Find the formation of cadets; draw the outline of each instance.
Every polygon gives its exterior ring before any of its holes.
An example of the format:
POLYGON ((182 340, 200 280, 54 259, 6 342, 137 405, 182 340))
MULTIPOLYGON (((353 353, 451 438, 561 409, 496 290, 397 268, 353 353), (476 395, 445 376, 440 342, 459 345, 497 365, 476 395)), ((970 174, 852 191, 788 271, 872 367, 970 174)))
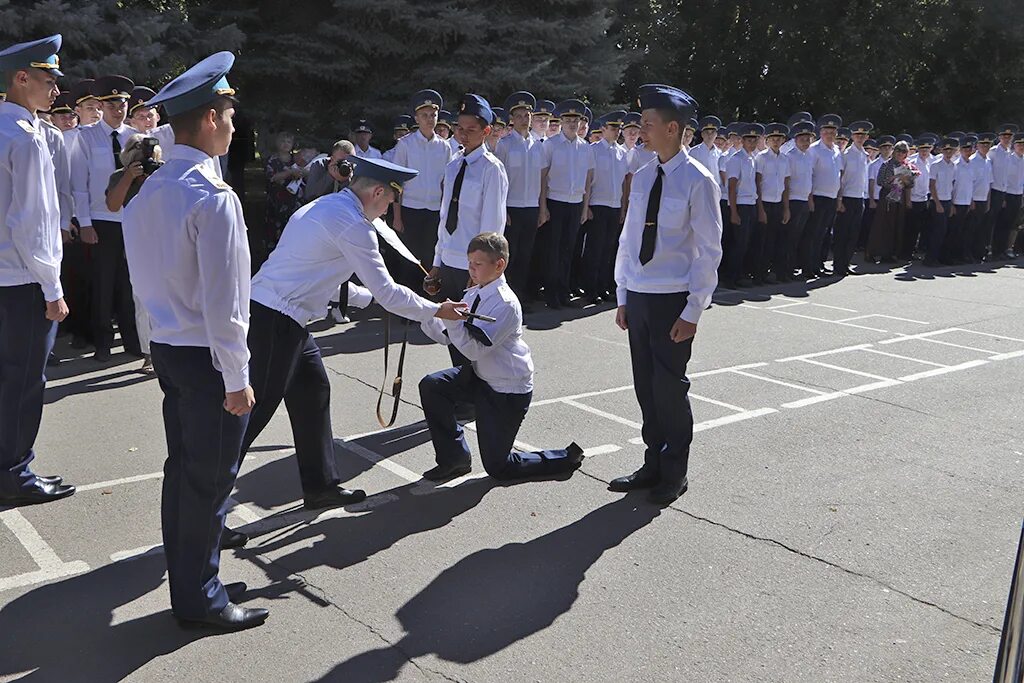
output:
POLYGON ((534 365, 523 332, 524 304, 538 297, 555 310, 582 296, 591 302, 614 301, 616 325, 628 334, 635 392, 643 417, 644 462, 636 471, 609 482, 612 492, 646 490, 652 504, 667 505, 685 493, 693 426, 686 371, 700 320, 720 282, 736 287, 846 274, 859 247, 870 262, 923 257, 926 266, 1011 256, 1024 182, 1024 139, 1011 124, 989 133, 871 137, 873 124, 799 112, 785 124, 732 123, 698 115, 697 103, 679 88, 651 83, 638 89, 637 112, 613 111, 598 117, 580 100, 547 101, 521 90, 496 107, 477 94, 464 94, 451 115, 436 90, 420 90, 395 125, 396 144, 384 154, 370 145, 373 130, 366 120, 318 166, 324 190, 289 217, 272 252, 253 278, 242 202, 223 178, 220 162, 232 142, 236 94, 227 81, 235 56, 223 51, 203 60, 155 93, 121 76, 104 76, 59 93, 59 35, 0 50, 7 102, 0 104, 0 506, 46 503, 75 493, 59 476, 39 476, 31 468, 42 409, 46 362, 60 321, 77 312, 76 335, 89 328, 99 361, 110 357, 115 319, 126 352, 146 357, 162 388, 167 457, 162 498, 162 527, 173 613, 184 626, 233 630, 261 625, 269 612, 237 605, 246 585, 219 581, 220 550, 245 545, 247 535, 225 527, 228 500, 243 457, 283 401, 291 423, 305 508, 314 510, 360 502, 367 494, 343 488, 335 463, 328 375, 308 325, 343 295, 356 306, 371 302, 420 325, 427 337, 449 348, 451 367, 424 376, 418 387, 437 462, 423 477, 444 482, 472 471, 472 459, 462 424, 474 418, 483 468, 495 479, 571 475, 585 455, 577 444, 532 453, 515 450, 514 441, 532 400, 534 365), (92 302, 66 302, 61 279, 79 267, 68 244, 75 237, 92 247, 92 302), (388 268, 381 246, 408 259, 388 268), (347 172, 339 163, 351 149, 347 172))

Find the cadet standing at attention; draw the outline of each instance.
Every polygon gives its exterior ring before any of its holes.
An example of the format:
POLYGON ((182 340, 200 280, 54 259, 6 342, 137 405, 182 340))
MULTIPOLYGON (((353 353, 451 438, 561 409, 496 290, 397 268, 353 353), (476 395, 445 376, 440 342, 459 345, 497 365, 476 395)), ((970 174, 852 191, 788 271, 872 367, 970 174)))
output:
POLYGON ((722 229, 718 185, 711 173, 681 150, 683 125, 696 112, 697 103, 680 89, 664 86, 644 91, 640 99, 644 135, 658 159, 640 169, 632 179, 630 201, 616 260, 617 303, 616 325, 628 331, 635 391, 643 417, 642 437, 646 447, 643 466, 634 473, 612 480, 610 490, 622 492, 649 488, 652 502, 668 505, 686 491, 689 451, 693 433, 693 419, 688 397, 689 381, 685 373, 701 314, 708 307, 718 281, 716 273, 721 256, 722 229))
POLYGON ((61 246, 61 216, 53 161, 36 112, 49 109, 59 93, 56 79, 61 76, 57 54, 63 40, 59 34, 40 40, 19 44, 0 52, 0 72, 5 80, 6 101, 0 104, 0 507, 45 503, 75 494, 75 487, 63 484, 60 477, 39 477, 29 469, 34 457, 33 445, 39 429, 43 408, 46 362, 54 343, 58 323, 68 315, 60 280, 61 246))
POLYGON ((239 607, 232 601, 246 589, 242 582, 225 586, 219 579, 220 546, 229 497, 238 471, 242 440, 255 399, 249 379, 247 339, 250 296, 250 255, 240 199, 214 172, 213 160, 227 152, 232 138, 235 101, 226 77, 235 59, 230 52, 220 52, 198 63, 165 86, 149 105, 163 104, 177 141, 164 166, 152 175, 124 210, 125 248, 140 298, 152 320, 151 353, 164 397, 163 414, 167 443, 161 509, 162 531, 169 578, 172 611, 183 626, 238 630, 263 624, 268 610, 239 607))

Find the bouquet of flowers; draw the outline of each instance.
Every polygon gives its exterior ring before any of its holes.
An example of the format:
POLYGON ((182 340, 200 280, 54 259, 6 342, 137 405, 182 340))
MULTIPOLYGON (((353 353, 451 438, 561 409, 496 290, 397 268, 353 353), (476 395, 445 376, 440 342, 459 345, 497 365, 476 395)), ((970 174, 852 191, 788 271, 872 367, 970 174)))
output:
POLYGON ((905 161, 896 165, 893 170, 894 176, 892 187, 887 198, 893 202, 901 202, 903 198, 903 193, 913 187, 916 179, 920 174, 920 170, 912 163, 905 161))

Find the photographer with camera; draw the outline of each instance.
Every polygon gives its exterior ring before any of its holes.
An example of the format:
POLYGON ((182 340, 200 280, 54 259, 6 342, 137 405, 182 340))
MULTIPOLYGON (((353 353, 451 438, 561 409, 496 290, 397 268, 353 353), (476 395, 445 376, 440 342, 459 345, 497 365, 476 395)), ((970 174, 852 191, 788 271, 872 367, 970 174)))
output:
POLYGON ((332 146, 330 155, 315 160, 309 163, 302 203, 308 203, 322 196, 343 190, 348 186, 352 170, 348 157, 353 156, 355 151, 352 143, 345 140, 340 140, 332 146))
MULTIPOLYGON (((120 159, 123 167, 111 174, 106 193, 107 209, 112 212, 118 212, 136 196, 147 178, 164 164, 161 160, 161 148, 156 138, 150 137, 140 134, 132 134, 126 142, 120 154, 120 159)), ((150 353, 150 339, 151 325, 149 317, 140 301, 133 293, 136 326, 143 360, 140 372, 153 375, 154 371, 150 353)))

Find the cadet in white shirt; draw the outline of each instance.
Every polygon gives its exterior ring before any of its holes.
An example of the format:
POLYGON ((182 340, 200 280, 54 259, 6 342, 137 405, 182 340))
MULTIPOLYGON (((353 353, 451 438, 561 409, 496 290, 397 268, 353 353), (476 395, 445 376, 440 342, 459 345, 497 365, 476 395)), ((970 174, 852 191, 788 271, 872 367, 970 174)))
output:
POLYGON ((959 142, 959 159, 955 165, 952 201, 952 209, 949 219, 945 246, 943 250, 945 260, 958 265, 970 261, 969 248, 970 242, 969 227, 974 209, 974 188, 975 178, 974 163, 971 159, 977 139, 976 136, 965 135, 959 142))
POLYGON ((1012 237, 1016 232, 1024 191, 1024 134, 1018 130, 1013 136, 1013 147, 1011 152, 1005 156, 1005 182, 1004 205, 993 241, 992 251, 997 259, 1004 260, 1012 255, 1013 251, 1012 237))
POLYGON ((993 132, 979 133, 976 153, 972 159, 974 175, 974 196, 975 210, 972 214, 972 219, 969 224, 969 231, 974 238, 970 246, 970 258, 973 263, 985 260, 992 239, 993 215, 991 208, 991 198, 993 181, 992 164, 989 153, 997 138, 993 132))
POLYGON ((723 284, 728 287, 749 287, 754 283, 748 276, 746 267, 752 232, 757 228, 757 211, 758 195, 756 178, 755 153, 758 141, 764 133, 764 126, 754 123, 739 123, 735 129, 742 141, 742 149, 731 156, 726 165, 727 172, 730 225, 729 245, 722 271, 723 284))
POLYGON ((364 119, 357 120, 352 130, 352 141, 355 145, 355 155, 360 158, 382 159, 380 150, 370 145, 374 131, 368 121, 364 119))
POLYGON ((72 183, 76 216, 80 225, 80 237, 85 244, 93 244, 92 317, 95 348, 94 359, 100 362, 109 361, 115 333, 110 319, 116 317, 121 338, 125 351, 140 358, 143 356, 137 333, 132 289, 125 253, 122 228, 122 211, 110 211, 106 204, 106 192, 111 175, 121 167, 120 152, 130 136, 137 131, 124 123, 127 113, 127 102, 135 83, 123 76, 104 76, 92 83, 93 93, 101 103, 102 118, 97 124, 80 128, 73 149, 71 165, 72 183))
POLYGON ((765 136, 768 147, 755 157, 755 177, 758 195, 757 206, 759 227, 754 230, 751 245, 755 259, 754 268, 755 282, 765 282, 773 284, 779 281, 790 281, 785 269, 785 252, 787 243, 786 228, 790 220, 788 179, 790 174, 790 159, 781 153, 781 148, 789 133, 788 125, 780 123, 771 123, 765 127, 765 136))
MULTIPOLYGON (((429 268, 433 262, 438 233, 442 195, 442 185, 446 167, 453 157, 452 147, 435 132, 443 99, 437 91, 426 89, 417 93, 411 101, 418 129, 398 141, 392 161, 397 165, 414 169, 419 173, 404 187, 400 203, 394 203, 393 227, 424 267, 429 268)), ((410 263, 403 263, 404 275, 402 282, 411 287, 422 281, 421 271, 410 263)))
POLYGON ((715 116, 706 116, 700 119, 699 124, 702 142, 688 150, 690 157, 704 166, 713 176, 717 176, 718 159, 721 154, 715 144, 715 140, 719 130, 722 126, 721 120, 715 116))
POLYGON ((617 303, 616 324, 628 332, 635 392, 643 417, 642 437, 646 447, 643 466, 632 474, 612 480, 609 488, 615 492, 649 488, 652 502, 669 504, 687 490, 687 470, 693 425, 686 368, 701 315, 710 303, 718 280, 722 232, 718 185, 711 173, 681 150, 682 128, 697 108, 696 102, 680 89, 661 86, 641 92, 640 101, 646 138, 659 159, 642 167, 632 179, 629 205, 616 260, 617 303))
POLYGON ((852 140, 842 154, 842 168, 833 243, 833 274, 840 277, 850 274, 856 274, 850 266, 860 233, 868 191, 868 155, 863 146, 873 128, 873 123, 866 121, 856 121, 849 126, 852 140))
POLYGON ((641 138, 641 114, 637 112, 628 112, 624 118, 624 124, 622 130, 624 145, 628 155, 630 173, 634 173, 651 160, 655 158, 656 154, 645 147, 641 138))
POLYGON ((522 91, 511 94, 505 101, 505 108, 509 115, 512 131, 498 142, 495 155, 504 165, 509 183, 507 198, 508 221, 504 234, 509 244, 510 261, 505 272, 509 285, 522 303, 528 301, 528 288, 531 264, 538 227, 540 180, 544 159, 541 139, 532 134, 531 127, 536 99, 530 92, 522 91))
POLYGON ((879 171, 883 163, 888 160, 891 155, 891 147, 886 154, 882 154, 879 143, 874 138, 870 138, 864 143, 864 148, 868 156, 868 167, 867 171, 868 185, 868 192, 864 216, 861 222, 860 235, 857 242, 858 250, 864 250, 875 217, 880 195, 880 186, 877 181, 879 171))
POLYGON ((801 248, 801 267, 806 278, 832 274, 824 268, 823 255, 827 245, 829 234, 836 216, 837 198, 839 194, 842 168, 842 156, 836 142, 838 128, 842 125, 842 118, 834 114, 827 114, 819 120, 820 139, 811 145, 809 152, 813 161, 812 187, 813 209, 801 248))
POLYGON ((218 576, 221 541, 229 497, 238 471, 242 439, 255 399, 250 383, 246 339, 249 317, 250 261, 245 223, 237 194, 213 172, 212 159, 227 152, 232 136, 235 99, 226 77, 235 58, 223 51, 205 59, 166 85, 151 102, 164 105, 177 141, 164 166, 151 175, 124 210, 126 253, 140 299, 152 320, 151 354, 164 396, 163 415, 168 449, 161 507, 162 530, 173 613, 184 626, 236 630, 262 625, 269 612, 233 604, 244 584, 223 585, 218 576))
POLYGON ((911 206, 907 216, 904 241, 900 248, 899 257, 907 261, 912 259, 919 247, 923 251, 926 247, 931 217, 929 201, 930 187, 930 168, 933 160, 931 152, 934 142, 930 137, 920 136, 916 141, 917 153, 908 157, 907 162, 919 170, 919 174, 915 179, 910 193, 911 206))
POLYGON ((1016 219, 1020 206, 1014 208, 1012 199, 1008 201, 1007 194, 1008 176, 1010 169, 1013 139, 1019 129, 1016 124, 1004 123, 997 128, 999 144, 991 149, 989 156, 991 160, 993 173, 992 206, 994 226, 991 251, 993 259, 998 260, 1002 259, 1011 226, 1016 219))
POLYGON ((927 254, 924 262, 924 266, 935 267, 941 265, 940 258, 943 254, 950 213, 953 209, 952 198, 955 167, 953 157, 960 144, 956 138, 945 138, 942 143, 942 157, 930 164, 930 192, 933 211, 927 237, 927 254))
POLYGON ((283 399, 291 422, 305 507, 315 509, 356 503, 366 498, 363 490, 350 491, 340 486, 340 477, 336 469, 330 411, 330 384, 317 344, 305 326, 311 319, 320 316, 340 283, 356 275, 370 293, 387 311, 421 322, 436 316, 460 319, 453 304, 437 305, 392 281, 378 248, 378 236, 372 224, 402 193, 404 184, 416 176, 416 171, 381 160, 363 159, 355 161, 351 185, 340 192, 326 195, 304 206, 291 217, 277 246, 252 280, 251 328, 248 337, 252 383, 258 399, 241 445, 243 456, 274 415, 283 399))
MULTIPOLYGON (((397 151, 397 145, 402 139, 410 134, 411 128, 415 123, 413 117, 404 114, 396 117, 393 122, 393 138, 395 145, 382 153, 382 159, 386 161, 392 162, 397 151)), ((431 133, 433 136, 433 128, 431 128, 431 133)))
POLYGON ((561 133, 546 140, 542 147, 544 155, 538 224, 546 224, 544 279, 545 300, 548 308, 557 309, 570 304, 570 282, 572 261, 578 232, 583 218, 587 213, 594 167, 594 158, 590 145, 578 137, 577 132, 585 107, 579 100, 565 100, 556 106, 555 115, 561 120, 561 133))
POLYGON ((537 141, 544 141, 548 136, 548 125, 554 111, 555 105, 553 101, 541 99, 536 101, 531 123, 531 136, 537 141))
POLYGON ((58 53, 62 40, 59 34, 43 39, 15 45, 0 52, 0 78, 5 79, 6 102, 0 103, 0 368, 0 472, 0 507, 45 503, 75 494, 75 487, 62 484, 61 477, 39 477, 29 468, 35 456, 33 447, 39 428, 43 409, 46 362, 54 343, 58 323, 68 315, 60 280, 62 219, 52 155, 41 128, 43 124, 35 112, 48 110, 58 94, 57 79, 60 75, 58 53))
POLYGON ((524 452, 514 449, 514 442, 532 399, 534 368, 529 348, 523 339, 522 312, 519 301, 502 276, 508 262, 508 243, 501 234, 481 233, 469 242, 467 255, 473 286, 466 291, 462 301, 474 313, 487 316, 493 320, 470 319, 465 321, 432 319, 422 323, 423 332, 439 343, 456 347, 472 363, 429 374, 419 384, 421 401, 435 451, 436 466, 423 475, 428 480, 441 481, 468 474, 471 470, 471 456, 462 427, 456 420, 457 404, 470 403, 475 406, 477 439, 484 469, 492 477, 502 480, 572 473, 583 461, 583 450, 573 442, 565 449, 524 452))
POLYGON ((810 120, 801 120, 794 123, 791 129, 793 147, 785 154, 789 163, 789 180, 788 178, 790 220, 786 227, 786 237, 785 258, 783 264, 775 269, 781 281, 783 274, 790 280, 796 277, 794 272, 800 263, 799 250, 808 228, 808 220, 814 203, 811 196, 813 168, 813 160, 808 151, 815 135, 815 126, 810 120))
MULTIPOLYGON (((459 301, 469 284, 468 264, 466 248, 473 237, 482 232, 503 232, 507 216, 506 205, 509 183, 504 166, 484 145, 493 119, 493 113, 488 102, 477 94, 465 94, 461 100, 458 119, 459 131, 465 146, 462 154, 449 163, 445 171, 442 202, 439 223, 436 227, 438 237, 429 278, 434 279, 440 277, 440 298, 459 301)), ((463 360, 453 355, 453 360, 463 360)))
POLYGON ((591 304, 600 304, 614 288, 614 256, 627 203, 630 173, 626 150, 617 141, 626 111, 613 111, 597 119, 604 137, 591 145, 595 164, 589 204, 590 213, 582 260, 581 282, 591 304))

